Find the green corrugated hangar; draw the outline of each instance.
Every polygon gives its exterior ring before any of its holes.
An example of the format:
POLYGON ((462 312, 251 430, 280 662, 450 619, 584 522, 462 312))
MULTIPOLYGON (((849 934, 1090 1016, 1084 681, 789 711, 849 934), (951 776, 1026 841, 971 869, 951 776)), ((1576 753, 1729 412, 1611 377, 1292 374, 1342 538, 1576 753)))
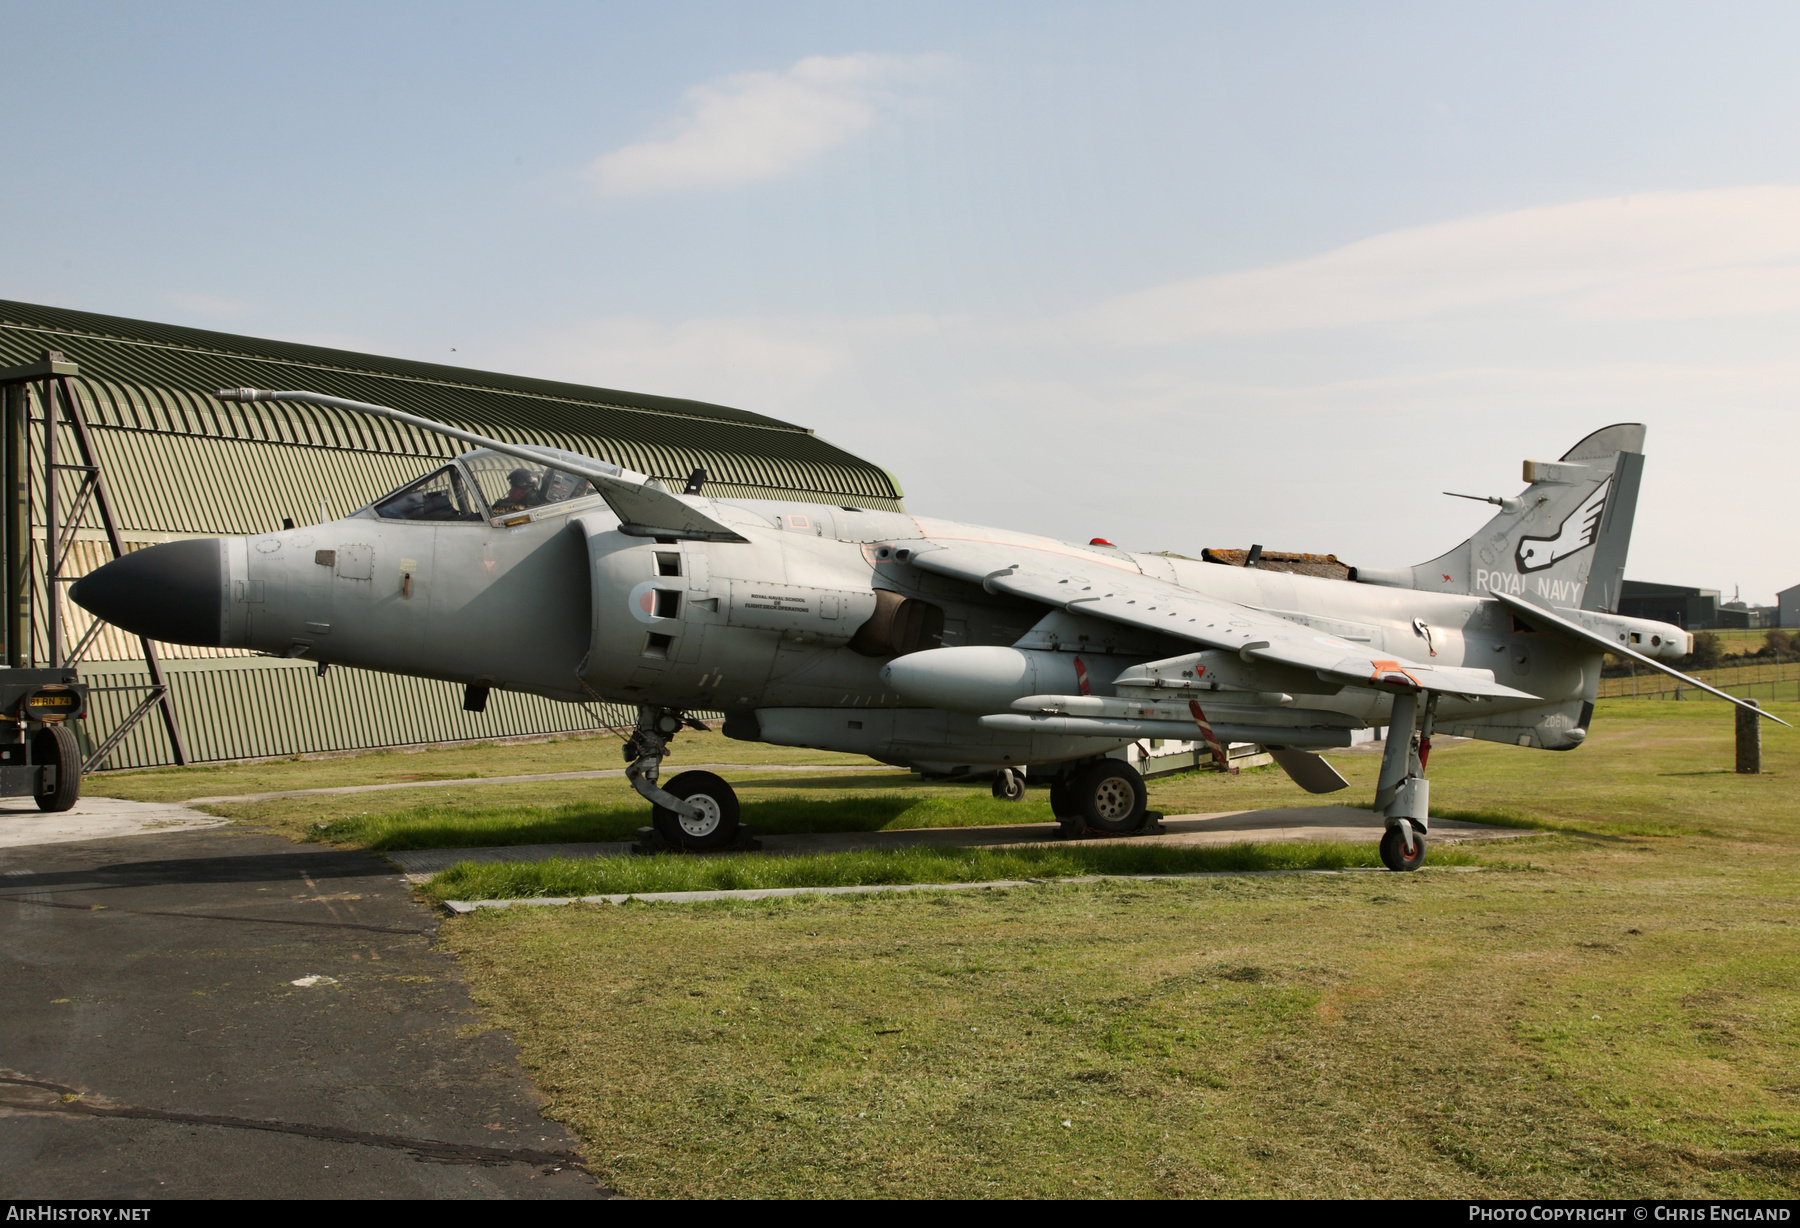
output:
MULTIPOLYGON (((394 359, 0 300, 0 368, 24 368, 54 353, 79 370, 62 384, 77 401, 125 550, 187 537, 249 534, 340 517, 432 469, 463 448, 450 440, 383 419, 296 403, 225 404, 212 394, 224 387, 298 388, 392 406, 507 441, 557 446, 662 478, 678 490, 697 467, 708 473, 704 493, 721 497, 774 498, 898 510, 902 493, 890 474, 789 423, 723 406, 394 359)), ((460 686, 338 667, 318 678, 312 664, 227 650, 158 645, 158 653, 190 761, 212 761, 572 732, 632 719, 622 710, 595 713, 528 695, 496 693, 483 714, 463 712, 460 686)), ((15 666, 46 662, 43 382, 23 381, 7 389, 25 441, 11 515, 30 544, 9 561, 18 615, 7 658, 15 666)), ((139 641, 108 626, 93 631, 86 611, 62 600, 58 620, 64 653, 77 649, 80 675, 97 689, 82 735, 87 751, 101 744, 142 700, 151 670, 139 641)), ((98 567, 113 556, 96 501, 82 495, 83 472, 71 466, 57 469, 57 503, 68 522, 63 582, 98 567)), ((137 767, 175 762, 167 724, 151 718, 138 723, 97 767, 137 767)), ((56 433, 58 466, 79 454, 73 425, 64 421, 56 433)))

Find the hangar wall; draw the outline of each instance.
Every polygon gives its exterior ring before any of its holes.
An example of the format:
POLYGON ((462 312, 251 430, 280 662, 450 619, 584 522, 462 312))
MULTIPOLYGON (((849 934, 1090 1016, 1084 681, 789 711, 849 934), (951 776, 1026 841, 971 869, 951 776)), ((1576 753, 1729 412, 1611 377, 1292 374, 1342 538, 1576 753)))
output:
MULTIPOLYGON (((680 485, 695 468, 707 469, 709 496, 788 499, 900 511, 901 492, 889 473, 789 423, 729 407, 387 358, 0 300, 0 367, 23 366, 53 349, 79 365, 81 374, 68 382, 81 402, 127 550, 185 537, 247 534, 341 517, 464 449, 452 440, 383 419, 299 403, 226 404, 212 394, 221 387, 299 388, 396 407, 501 439, 554 446, 605 459, 680 485)), ((495 691, 484 714, 463 713, 460 687, 337 667, 318 679, 311 665, 228 650, 159 645, 193 760, 206 761, 578 731, 593 728, 596 720, 580 707, 495 691)), ((133 686, 147 677, 136 639, 107 626, 83 656, 80 672, 96 686, 133 686)), ((155 719, 144 721, 112 754, 108 767, 134 767, 173 762, 165 734, 155 719)), ((110 557, 95 509, 87 508, 63 574, 81 575, 110 557)), ((96 695, 83 738, 91 747, 104 739, 142 694, 104 690, 96 695)), ((45 660, 42 511, 34 503, 32 655, 45 660)), ((36 386, 30 386, 29 473, 42 481, 42 408, 36 386)), ((76 645, 91 625, 85 610, 63 602, 62 643, 76 645)), ((59 504, 67 508, 79 475, 59 474, 59 504)), ((57 446, 64 457, 76 454, 66 426, 57 446)), ((609 724, 630 720, 623 708, 599 713, 609 724)))

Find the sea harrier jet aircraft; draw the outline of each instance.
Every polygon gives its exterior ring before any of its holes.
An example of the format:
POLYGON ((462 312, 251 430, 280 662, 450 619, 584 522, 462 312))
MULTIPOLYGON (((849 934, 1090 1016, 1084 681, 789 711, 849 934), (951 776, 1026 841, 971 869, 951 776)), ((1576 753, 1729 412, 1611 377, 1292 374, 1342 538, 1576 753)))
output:
POLYGON ((598 458, 502 442, 392 409, 307 392, 230 389, 223 400, 309 402, 377 415, 442 433, 478 448, 337 522, 247 537, 179 541, 131 553, 80 579, 70 595, 89 612, 130 632, 169 642, 233 648, 465 683, 465 706, 479 712, 494 686, 571 702, 601 700, 637 706, 627 773, 667 841, 690 848, 726 847, 739 832, 736 795, 717 775, 690 770, 658 784, 667 744, 696 711, 723 710, 728 737, 862 754, 932 775, 989 777, 1002 797, 1048 781, 1053 809, 1068 829, 1130 834, 1146 822, 1145 784, 1131 764, 1106 755, 1138 739, 1203 739, 1223 768, 1227 742, 1261 743, 1305 790, 1328 793, 1347 784, 1317 751, 1350 745, 1357 730, 1388 728, 1373 810, 1385 825, 1382 858, 1393 870, 1417 868, 1426 854, 1429 739, 1438 731, 1542 750, 1573 750, 1587 737, 1604 651, 1628 658, 1730 699, 1664 664, 1689 652, 1689 635, 1672 625, 1615 615, 1643 461, 1643 426, 1619 424, 1594 432, 1555 462, 1525 462, 1526 488, 1473 537, 1435 560, 1404 570, 1355 569, 1347 581, 1231 566, 881 511, 800 503, 705 498, 699 471, 682 492, 598 458))

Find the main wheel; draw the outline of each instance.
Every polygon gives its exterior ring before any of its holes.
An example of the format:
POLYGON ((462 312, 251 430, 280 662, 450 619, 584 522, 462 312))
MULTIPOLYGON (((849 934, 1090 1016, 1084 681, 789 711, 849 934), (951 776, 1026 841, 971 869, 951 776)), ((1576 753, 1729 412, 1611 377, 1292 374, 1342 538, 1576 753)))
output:
POLYGON ((1127 763, 1112 759, 1101 759, 1080 773, 1071 786, 1071 794, 1081 820, 1090 828, 1112 834, 1125 834, 1138 830, 1143 824, 1146 814, 1147 794, 1141 775, 1127 763))
POLYGON ((1019 801, 1025 797, 1026 786, 1024 776, 1010 768, 1002 768, 995 773, 992 786, 992 793, 995 798, 1008 801, 1019 801))
POLYGON ((1079 814, 1066 778, 1059 778, 1051 784, 1049 791, 1049 800, 1053 815, 1059 820, 1067 822, 1075 822, 1079 820, 1079 814))
POLYGON ((653 825, 667 842, 685 848, 699 850, 718 848, 732 843, 739 834, 739 802, 729 784, 713 773, 702 771, 687 771, 677 775, 663 787, 667 792, 689 803, 700 813, 691 819, 659 805, 653 807, 653 825))
POLYGON ((79 799, 81 790, 81 759, 79 745, 72 731, 62 724, 47 725, 34 739, 33 758, 36 765, 50 765, 56 767, 56 782, 50 792, 38 792, 34 797, 40 811, 57 812, 70 810, 79 799))
POLYGON ((1404 847, 1401 830, 1397 825, 1386 828, 1380 844, 1381 861, 1392 871, 1409 871, 1418 869, 1424 862, 1426 854, 1425 839, 1415 831, 1412 836, 1413 844, 1410 850, 1404 847))

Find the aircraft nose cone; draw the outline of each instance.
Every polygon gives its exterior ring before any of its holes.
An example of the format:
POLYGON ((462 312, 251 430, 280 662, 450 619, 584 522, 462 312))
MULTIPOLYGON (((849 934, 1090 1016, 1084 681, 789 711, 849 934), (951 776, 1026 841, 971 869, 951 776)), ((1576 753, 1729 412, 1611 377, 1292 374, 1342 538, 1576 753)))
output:
POLYGON ((180 541, 150 547, 122 556, 78 580, 69 589, 69 598, 97 617, 128 632, 163 642, 199 646, 222 646, 225 610, 225 541, 217 538, 180 541))

